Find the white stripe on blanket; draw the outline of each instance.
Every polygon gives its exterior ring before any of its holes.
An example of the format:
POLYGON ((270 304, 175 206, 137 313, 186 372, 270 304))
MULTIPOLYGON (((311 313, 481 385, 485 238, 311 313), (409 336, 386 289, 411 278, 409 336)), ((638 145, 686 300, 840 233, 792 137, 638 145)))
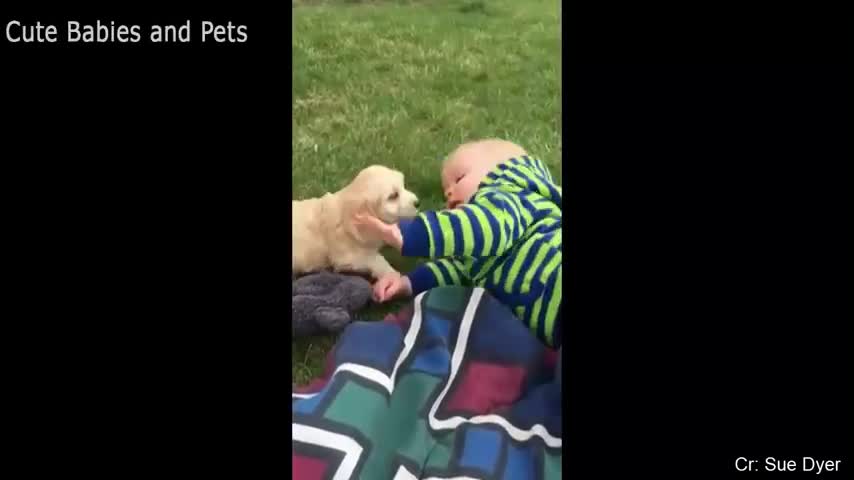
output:
POLYGON ((509 423, 506 418, 496 415, 481 415, 468 418, 457 416, 442 420, 436 419, 436 412, 444 399, 458 372, 463 359, 472 325, 478 305, 484 292, 482 288, 474 288, 460 324, 456 343, 451 362, 451 372, 443 390, 432 405, 429 415, 429 422, 431 429, 440 430, 456 429, 461 423, 484 424, 493 424, 501 427, 514 439, 518 441, 526 441, 535 436, 542 438, 546 445, 553 448, 562 448, 562 439, 552 436, 542 424, 536 424, 527 430, 523 430, 509 423))

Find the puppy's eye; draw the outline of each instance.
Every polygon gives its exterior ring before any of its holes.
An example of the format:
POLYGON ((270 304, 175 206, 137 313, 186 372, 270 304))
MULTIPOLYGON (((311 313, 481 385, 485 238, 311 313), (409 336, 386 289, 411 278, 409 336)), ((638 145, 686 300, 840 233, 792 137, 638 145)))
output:
POLYGON ((399 197, 399 193, 397 192, 393 192, 393 193, 389 195, 388 200, 395 200, 399 197))
POLYGON ((465 175, 463 175, 459 176, 456 180, 455 183, 459 183, 465 175))

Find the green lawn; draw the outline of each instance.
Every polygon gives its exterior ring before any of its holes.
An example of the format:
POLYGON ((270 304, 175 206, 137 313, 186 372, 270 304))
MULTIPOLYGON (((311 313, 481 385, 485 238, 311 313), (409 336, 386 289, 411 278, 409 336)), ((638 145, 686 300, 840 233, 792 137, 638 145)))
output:
MULTIPOLYGON (((320 195, 341 188, 361 169, 371 164, 383 164, 404 172, 408 188, 420 196, 422 208, 439 208, 442 204, 439 172, 441 158, 463 141, 496 136, 517 142, 547 163, 555 176, 560 176, 560 33, 559 0, 417 1, 347 1, 293 0, 293 95, 292 178, 294 199, 320 195)), ((325 355, 336 340, 331 337, 294 340, 292 367, 293 382, 304 383, 321 372, 325 355)), ((372 308, 365 315, 379 319, 384 313, 399 308, 399 304, 372 308)), ((390 253, 390 263, 405 272, 413 265, 390 253)))

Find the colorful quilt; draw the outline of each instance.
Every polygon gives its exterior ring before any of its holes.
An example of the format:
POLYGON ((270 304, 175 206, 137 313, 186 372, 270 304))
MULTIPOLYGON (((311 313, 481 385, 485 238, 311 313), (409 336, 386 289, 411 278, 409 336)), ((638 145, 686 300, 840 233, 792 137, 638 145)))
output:
POLYGON ((417 296, 410 306, 380 322, 356 322, 347 327, 328 357, 325 375, 292 393, 292 454, 293 478, 303 480, 342 479, 557 479, 561 477, 561 392, 553 376, 557 355, 538 341, 510 311, 481 288, 439 287, 417 296))

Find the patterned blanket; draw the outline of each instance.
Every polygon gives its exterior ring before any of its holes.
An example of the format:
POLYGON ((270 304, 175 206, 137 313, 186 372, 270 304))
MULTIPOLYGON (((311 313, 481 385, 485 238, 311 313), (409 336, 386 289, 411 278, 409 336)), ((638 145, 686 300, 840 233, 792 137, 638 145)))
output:
POLYGON ((480 288, 439 287, 417 296, 410 306, 380 322, 356 322, 348 326, 329 355, 324 376, 292 392, 292 462, 294 479, 468 479, 557 479, 561 477, 561 394, 553 375, 557 354, 537 341, 512 312, 480 288))

